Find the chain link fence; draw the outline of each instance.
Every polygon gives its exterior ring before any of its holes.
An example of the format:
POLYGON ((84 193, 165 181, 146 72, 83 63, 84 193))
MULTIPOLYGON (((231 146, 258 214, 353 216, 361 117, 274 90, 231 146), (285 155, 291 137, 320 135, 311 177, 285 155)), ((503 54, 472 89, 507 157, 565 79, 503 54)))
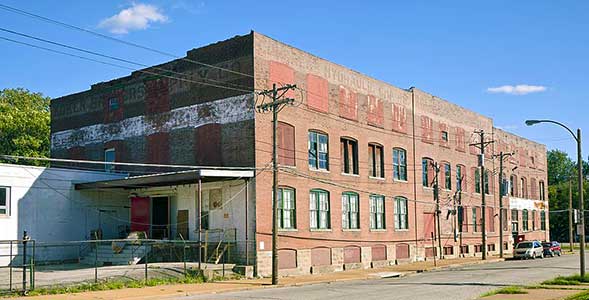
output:
POLYGON ((189 276, 203 275, 209 279, 234 275, 234 265, 250 265, 255 261, 253 256, 255 243, 241 241, 208 243, 196 241, 171 240, 129 239, 97 240, 53 242, 37 242, 33 240, 25 240, 0 241, 0 294, 15 293, 25 293, 36 288, 51 288, 117 281, 125 282, 134 281, 146 281, 152 279, 179 279, 189 276))

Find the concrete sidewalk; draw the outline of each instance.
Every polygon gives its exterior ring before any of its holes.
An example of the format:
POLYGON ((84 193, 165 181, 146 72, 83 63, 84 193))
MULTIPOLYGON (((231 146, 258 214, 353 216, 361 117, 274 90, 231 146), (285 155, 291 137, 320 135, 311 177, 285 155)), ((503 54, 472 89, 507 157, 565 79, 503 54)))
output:
POLYGON ((160 299, 211 293, 234 292, 255 289, 295 286, 353 280, 372 280, 395 275, 400 276, 439 269, 467 265, 502 261, 503 259, 492 257, 485 262, 478 258, 451 259, 438 261, 435 267, 431 261, 392 266, 379 269, 354 270, 318 275, 306 275, 280 278, 278 286, 272 286, 269 278, 245 280, 232 280, 217 282, 194 284, 165 285, 150 287, 88 292, 72 294, 23 297, 13 299, 64 299, 68 300, 99 299, 103 300, 114 299, 160 299))

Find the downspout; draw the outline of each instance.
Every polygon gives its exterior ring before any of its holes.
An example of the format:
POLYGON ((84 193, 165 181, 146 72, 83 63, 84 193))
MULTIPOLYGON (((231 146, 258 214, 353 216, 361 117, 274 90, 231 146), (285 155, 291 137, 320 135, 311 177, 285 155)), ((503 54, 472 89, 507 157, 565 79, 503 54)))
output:
POLYGON ((418 206, 417 197, 417 178, 416 165, 417 167, 416 160, 416 143, 415 120, 415 106, 414 87, 409 88, 411 92, 412 110, 412 130, 413 164, 413 173, 414 179, 413 183, 414 203, 414 214, 415 242, 416 252, 418 248, 418 227, 417 204, 418 206))

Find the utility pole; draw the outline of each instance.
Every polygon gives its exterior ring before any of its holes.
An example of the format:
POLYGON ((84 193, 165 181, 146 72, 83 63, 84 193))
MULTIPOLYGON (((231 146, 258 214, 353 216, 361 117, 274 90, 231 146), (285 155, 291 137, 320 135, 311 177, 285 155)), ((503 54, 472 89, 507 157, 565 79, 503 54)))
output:
POLYGON ((481 152, 479 155, 479 159, 478 163, 480 167, 481 202, 482 220, 481 224, 482 234, 482 260, 486 260, 487 256, 486 233, 486 213, 485 190, 485 168, 484 163, 485 159, 484 155, 486 146, 494 142, 492 141, 485 141, 485 134, 484 130, 475 131, 475 133, 479 135, 480 141, 469 145, 476 146, 481 152))
POLYGON ((437 162, 431 164, 434 169, 435 174, 434 181, 434 199, 436 203, 436 213, 435 211, 436 216, 437 230, 436 228, 438 241, 439 255, 440 259, 443 259, 442 252, 441 230, 440 221, 440 217, 441 209, 440 211, 439 189, 439 181, 438 176, 440 169, 440 168, 437 162))
POLYGON ((582 145, 581 140, 581 129, 577 129, 577 137, 576 135, 577 143, 578 177, 578 187, 579 201, 580 221, 581 229, 579 234, 580 236, 580 251, 580 275, 584 278, 586 273, 585 266, 585 223, 584 206, 583 175, 583 164, 581 150, 582 145))
POLYGON ((459 228, 459 237, 460 253, 463 254, 462 251, 463 233, 464 213, 464 208, 463 208, 461 199, 464 175, 461 175, 460 179, 460 189, 458 192, 458 207, 460 208, 460 212, 459 216, 460 216, 458 224, 459 228))
POLYGON ((574 243, 573 224, 573 215, 572 194, 572 185, 570 177, 569 180, 569 240, 570 252, 572 253, 574 250, 574 243))
POLYGON ((283 106, 294 103, 294 99, 290 98, 282 98, 289 90, 296 88, 296 85, 288 85, 278 88, 273 83, 273 88, 270 90, 264 90, 258 94, 264 96, 270 95, 273 102, 263 103, 257 106, 258 112, 272 112, 273 138, 272 150, 273 173, 273 186, 272 209, 272 285, 278 285, 278 254, 277 250, 278 234, 278 224, 277 220, 278 214, 278 198, 277 151, 277 135, 278 113, 283 106))
MULTIPOLYGON (((499 230, 500 258, 504 258, 503 235, 503 230, 505 219, 503 218, 504 214, 503 201, 504 192, 503 187, 504 187, 503 180, 503 165, 504 159, 513 155, 513 153, 505 153, 501 151, 498 155, 493 156, 499 158, 499 208, 500 206, 499 213, 499 220, 500 230, 499 230)), ((505 211, 505 217, 507 214, 505 211)))

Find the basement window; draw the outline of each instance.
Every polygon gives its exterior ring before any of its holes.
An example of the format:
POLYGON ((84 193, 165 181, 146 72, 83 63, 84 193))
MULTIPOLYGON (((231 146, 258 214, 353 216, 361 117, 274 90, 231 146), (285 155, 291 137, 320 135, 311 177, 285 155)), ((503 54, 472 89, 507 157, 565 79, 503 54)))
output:
POLYGON ((0 216, 9 216, 10 214, 10 189, 7 187, 0 187, 0 216))

